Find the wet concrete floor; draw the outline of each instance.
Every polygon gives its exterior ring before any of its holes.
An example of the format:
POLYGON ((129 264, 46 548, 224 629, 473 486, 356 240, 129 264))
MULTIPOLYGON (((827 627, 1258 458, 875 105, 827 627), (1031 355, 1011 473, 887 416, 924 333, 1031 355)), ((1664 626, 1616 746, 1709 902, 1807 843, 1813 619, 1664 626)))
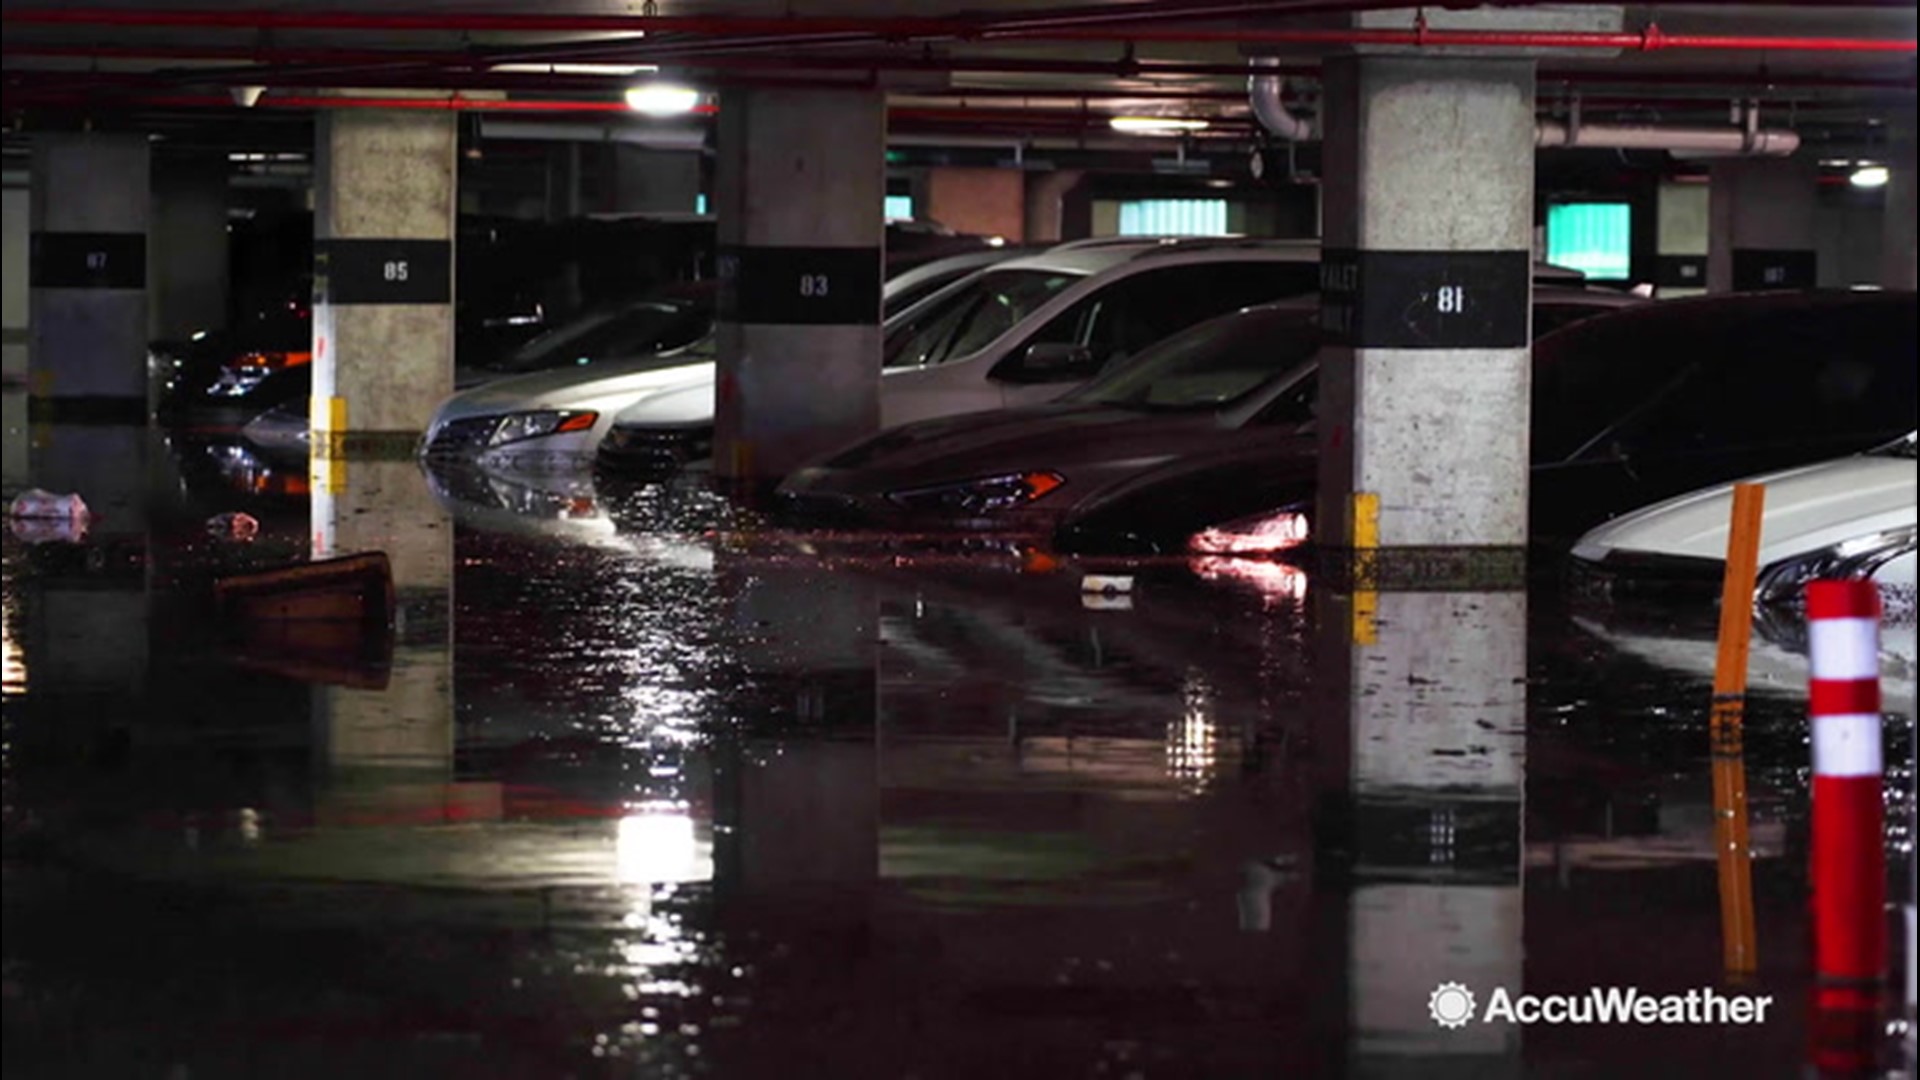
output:
MULTIPOLYGON (((1746 723, 1757 972, 1726 975, 1707 736, 1712 650, 1696 615, 1623 621, 1572 605, 1560 590, 1382 595, 1370 619, 1303 572, 1277 563, 1218 561, 1141 568, 1130 596, 1083 593, 1080 568, 1005 544, 952 545, 767 531, 703 492, 425 475, 412 462, 274 463, 227 441, 63 425, 8 444, 5 489, 80 490, 97 515, 83 537, 18 530, 4 537, 4 1059, 8 1076, 802 1076, 841 1077, 1790 1076, 1805 1059, 1807 758, 1802 669, 1762 641, 1746 723), (237 639, 211 615, 209 584, 220 574, 366 549, 389 553, 399 601, 390 642, 237 639), (1445 981, 1478 995, 1575 993, 1608 986, 1771 995, 1764 1022, 1693 1025, 1436 1025, 1428 998, 1445 981), (250 543, 208 535, 206 517, 240 509, 263 522, 250 543)), ((1888 716, 1889 790, 1910 789, 1911 683, 1888 716)), ((1910 867, 1910 804, 1889 803, 1889 856, 1910 867)))

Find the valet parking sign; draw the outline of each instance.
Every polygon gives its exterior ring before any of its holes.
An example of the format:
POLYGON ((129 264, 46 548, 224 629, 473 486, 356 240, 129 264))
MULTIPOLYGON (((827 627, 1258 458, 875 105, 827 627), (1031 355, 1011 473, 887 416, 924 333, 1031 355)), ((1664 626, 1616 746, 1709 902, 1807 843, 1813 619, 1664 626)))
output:
POLYGON ((1445 982, 1437 986, 1429 997, 1429 1011, 1434 1022, 1442 1028, 1459 1029, 1473 1023, 1543 1024, 1746 1025, 1765 1023, 1775 999, 1770 995, 1723 994, 1711 988, 1693 989, 1680 994, 1650 995, 1631 987, 1597 987, 1580 994, 1512 995, 1503 987, 1494 988, 1483 1007, 1472 990, 1461 983, 1445 982))

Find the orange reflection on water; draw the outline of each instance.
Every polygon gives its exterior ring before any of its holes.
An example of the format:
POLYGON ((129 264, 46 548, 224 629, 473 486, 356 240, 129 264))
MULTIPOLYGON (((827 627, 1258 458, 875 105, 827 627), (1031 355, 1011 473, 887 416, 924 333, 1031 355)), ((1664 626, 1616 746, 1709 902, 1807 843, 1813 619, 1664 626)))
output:
POLYGON ((1298 567, 1265 559, 1211 555, 1191 558, 1188 565, 1194 573, 1209 581, 1226 580, 1249 586, 1269 600, 1304 601, 1307 591, 1307 573, 1298 567))

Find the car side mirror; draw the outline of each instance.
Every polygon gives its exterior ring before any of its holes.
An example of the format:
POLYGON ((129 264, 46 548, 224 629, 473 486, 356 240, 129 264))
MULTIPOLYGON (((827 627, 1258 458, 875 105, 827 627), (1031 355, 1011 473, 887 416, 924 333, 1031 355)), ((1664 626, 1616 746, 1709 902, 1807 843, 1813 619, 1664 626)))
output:
POLYGON ((1065 375, 1092 371, 1094 358, 1092 351, 1085 345, 1066 343, 1037 343, 1028 347, 1024 355, 1024 368, 1029 377, 1052 375, 1065 375))

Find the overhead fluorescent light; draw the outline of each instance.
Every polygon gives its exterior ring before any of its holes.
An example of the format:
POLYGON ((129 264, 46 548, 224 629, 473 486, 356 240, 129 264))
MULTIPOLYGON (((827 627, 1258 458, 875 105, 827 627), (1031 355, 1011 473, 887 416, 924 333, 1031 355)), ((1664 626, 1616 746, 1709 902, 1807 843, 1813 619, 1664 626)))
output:
POLYGON ((506 63, 493 65, 488 69, 493 72, 508 73, 625 77, 658 71, 657 65, 643 64, 573 63, 506 63))
POLYGON ((698 91, 686 87, 665 83, 651 82, 632 87, 626 91, 625 98, 627 105, 635 111, 656 116, 682 115, 691 112, 699 103, 700 95, 698 91))
POLYGON ((1115 116, 1110 121, 1110 126, 1117 131, 1133 134, 1173 134, 1206 129, 1209 125, 1207 120, 1192 118, 1140 116, 1115 116))
POLYGON ((1850 181, 1853 186, 1864 188, 1878 188, 1887 184, 1890 177, 1889 171, 1885 166, 1873 165, 1863 165, 1851 174, 1850 181))

